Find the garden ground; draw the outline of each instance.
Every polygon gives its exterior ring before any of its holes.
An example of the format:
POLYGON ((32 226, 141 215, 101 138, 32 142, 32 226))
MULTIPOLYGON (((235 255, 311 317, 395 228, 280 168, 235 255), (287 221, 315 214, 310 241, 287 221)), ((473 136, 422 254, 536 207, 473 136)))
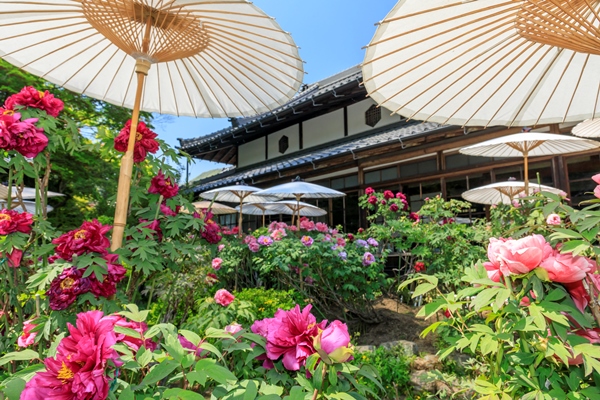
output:
POLYGON ((350 327, 361 332, 357 339, 357 345, 373 345, 377 346, 383 343, 400 340, 406 340, 416 343, 418 348, 419 353, 430 353, 435 354, 437 350, 434 345, 435 340, 434 335, 430 334, 425 338, 420 338, 420 334, 431 322, 426 321, 422 318, 415 317, 420 307, 412 307, 405 304, 401 303, 396 299, 390 298, 382 298, 375 306, 376 312, 380 318, 381 322, 377 324, 368 324, 353 326, 350 327))

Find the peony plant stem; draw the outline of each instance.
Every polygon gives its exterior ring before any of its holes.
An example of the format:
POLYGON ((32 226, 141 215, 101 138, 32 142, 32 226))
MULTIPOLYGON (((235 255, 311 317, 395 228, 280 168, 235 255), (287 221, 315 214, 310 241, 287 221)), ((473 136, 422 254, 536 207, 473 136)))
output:
POLYGON ((323 385, 324 382, 326 377, 327 371, 327 365, 323 363, 322 375, 321 388, 317 388, 315 389, 311 400, 316 400, 318 396, 319 391, 322 391, 323 385))

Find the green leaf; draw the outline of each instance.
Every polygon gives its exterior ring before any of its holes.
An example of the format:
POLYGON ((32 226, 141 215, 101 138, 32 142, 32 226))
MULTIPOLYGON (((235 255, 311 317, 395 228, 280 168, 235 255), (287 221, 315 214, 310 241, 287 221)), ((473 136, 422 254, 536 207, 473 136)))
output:
POLYGON ((39 354, 33 350, 28 349, 18 352, 12 352, 7 354, 0 358, 0 366, 7 364, 8 362, 15 361, 31 360, 39 358, 39 354))
POLYGON ((144 378, 140 384, 135 387, 135 389, 142 389, 150 385, 158 382, 171 374, 179 365, 176 361, 172 360, 166 360, 157 365, 152 368, 144 378))
POLYGON ((117 333, 120 333, 125 335, 126 336, 132 337, 137 339, 141 339, 141 334, 137 331, 133 329, 124 327, 123 326, 115 325, 113 330, 117 333))
POLYGON ((561 253, 573 253, 573 255, 578 255, 591 247, 588 242, 581 240, 570 240, 572 241, 565 242, 560 249, 561 253))
POLYGON ((194 400, 205 400, 204 396, 198 393, 191 391, 178 388, 174 388, 172 389, 168 389, 164 392, 162 397, 168 399, 194 400))
POLYGON ((246 386, 245 388, 246 390, 243 397, 243 400, 254 400, 257 396, 258 392, 258 388, 255 382, 251 380, 249 381, 248 381, 246 386))
POLYGON ((418 285, 416 289, 414 291, 411 298, 415 298, 428 292, 436 288, 437 288, 437 284, 427 283, 423 283, 419 285, 418 285))

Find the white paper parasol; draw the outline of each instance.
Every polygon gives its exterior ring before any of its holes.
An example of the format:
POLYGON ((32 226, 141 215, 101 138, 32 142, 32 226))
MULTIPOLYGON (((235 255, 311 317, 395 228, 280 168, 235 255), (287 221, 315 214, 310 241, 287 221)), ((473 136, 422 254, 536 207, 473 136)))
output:
MULTIPOLYGON (((525 195, 525 182, 519 181, 508 181, 504 182, 498 182, 472 189, 462 193, 462 197, 466 200, 472 203, 485 204, 493 205, 494 204, 511 204, 514 199, 519 196, 525 195)), ((559 189, 544 185, 533 184, 528 187, 528 191, 527 195, 530 195, 540 191, 544 191, 558 194, 562 191, 559 189)))

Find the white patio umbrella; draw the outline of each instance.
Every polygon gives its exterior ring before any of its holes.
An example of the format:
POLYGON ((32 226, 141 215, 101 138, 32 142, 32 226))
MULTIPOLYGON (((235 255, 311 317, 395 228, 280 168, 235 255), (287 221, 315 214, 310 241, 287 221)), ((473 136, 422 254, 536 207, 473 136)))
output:
POLYGON ((538 156, 558 154, 564 154, 588 150, 600 147, 600 143, 595 141, 566 135, 525 132, 504 136, 479 143, 460 149, 459 152, 468 155, 503 158, 504 157, 524 157, 524 175, 525 189, 527 192, 528 178, 528 158, 531 156, 538 156))
POLYGON ((562 191, 559 189, 544 185, 529 185, 527 193, 525 190, 525 182, 521 181, 506 181, 504 182, 498 182, 472 189, 465 192, 461 195, 464 199, 472 203, 485 204, 493 205, 494 204, 511 204, 513 200, 520 195, 530 195, 540 191, 544 191, 558 194, 562 191))
MULTIPOLYGON (((21 197, 24 199, 35 199, 36 195, 35 188, 24 187, 21 193, 21 197)), ((9 191, 8 187, 0 183, 0 199, 8 199, 9 195, 8 196, 9 191)), ((64 194, 51 191, 47 191, 47 197, 53 197, 64 196, 64 194)), ((14 185, 11 189, 12 194, 11 198, 16 198, 19 190, 14 185)))
POLYGON ((367 48, 362 67, 364 84, 370 97, 380 105, 407 118, 466 126, 522 126, 581 121, 588 118, 600 117, 600 29, 600 1, 594 0, 400 0, 378 26, 374 36, 367 48))
MULTIPOLYGON (((341 197, 346 195, 345 193, 319 185, 303 181, 298 176, 294 181, 276 186, 257 192, 257 195, 266 195, 275 196, 281 198, 291 198, 296 199, 297 209, 300 210, 300 199, 305 198, 320 199, 341 197)), ((298 226, 299 224, 299 217, 298 219, 298 226)))
POLYGON ((210 213, 211 212, 216 215, 234 214, 238 212, 236 209, 223 204, 217 202, 205 201, 199 201, 192 203, 196 211, 201 210, 210 209, 210 213))
POLYGON ((600 118, 595 118, 597 119, 592 119, 586 120, 582 122, 575 126, 572 130, 572 134, 579 137, 590 138, 596 138, 600 137, 600 118))
MULTIPOLYGON (((24 212, 35 213, 36 205, 34 201, 24 201, 15 206, 15 202, 11 205, 11 209, 20 213, 24 212)), ((7 202, 0 200, 0 209, 7 209, 7 202)), ((49 212, 53 211, 53 207, 49 205, 46 205, 46 211, 49 212)))
MULTIPOLYGON (((264 203, 248 203, 244 204, 243 210, 245 214, 250 215, 262 215, 262 225, 264 228, 265 222, 265 215, 274 215, 281 214, 281 212, 268 208, 267 207, 268 204, 272 204, 269 201, 264 203)), ((238 213, 240 210, 240 206, 236 206, 235 209, 238 213)))
POLYGON ((201 197, 212 201, 222 201, 226 202, 239 203, 239 214, 238 227, 241 236, 242 230, 243 203, 258 203, 270 201, 277 199, 273 196, 263 195, 256 194, 262 189, 245 185, 233 185, 209 190, 200 194, 201 197))
POLYGON ((62 0, 0 0, 0 57, 14 65, 69 90, 133 110, 127 151, 122 158, 111 247, 115 250, 121 246, 128 210, 134 151, 140 110, 193 117, 231 117, 256 115, 282 105, 298 91, 303 79, 303 68, 297 47, 289 34, 283 31, 275 21, 247 0, 62 0))

